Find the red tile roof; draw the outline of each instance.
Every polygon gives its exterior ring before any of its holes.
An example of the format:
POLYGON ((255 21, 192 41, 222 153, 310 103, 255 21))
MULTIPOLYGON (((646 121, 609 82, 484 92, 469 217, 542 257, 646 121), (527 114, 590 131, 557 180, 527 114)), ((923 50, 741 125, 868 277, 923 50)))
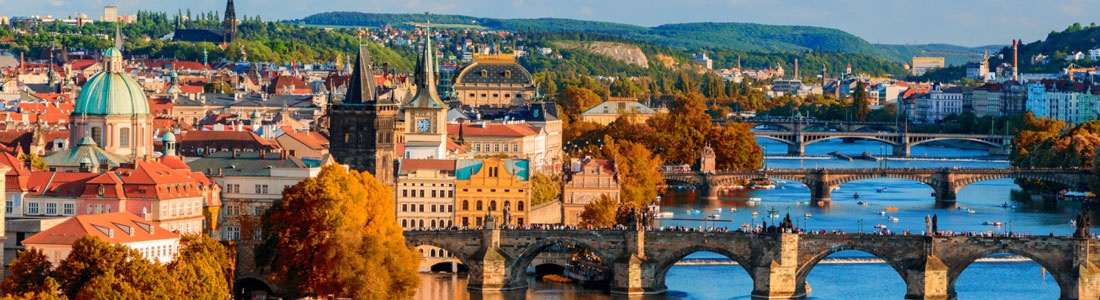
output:
POLYGON ((326 149, 324 145, 329 143, 328 139, 316 132, 306 132, 304 133, 296 132, 288 126, 284 126, 283 129, 285 135, 300 142, 311 149, 318 150, 326 149))
POLYGON ((307 84, 297 77, 291 76, 278 76, 272 80, 270 85, 266 89, 267 93, 276 94, 308 94, 312 92, 312 90, 307 84))
POLYGON ((180 142, 180 150, 189 150, 214 148, 219 150, 224 149, 235 149, 272 150, 280 148, 274 142, 263 138, 250 131, 186 131, 176 136, 180 142))
MULTIPOLYGON (((519 137, 537 135, 539 130, 532 125, 524 123, 516 124, 496 124, 488 123, 483 126, 475 123, 473 124, 462 124, 462 131, 464 136, 502 136, 519 137)), ((459 124, 448 124, 448 132, 457 134, 459 131, 459 124)))
POLYGON ((5 188, 9 191, 26 191, 28 187, 31 170, 26 167, 25 163, 12 154, 7 152, 0 152, 0 164, 10 167, 10 170, 5 173, 5 188))
POLYGON ((408 173, 420 169, 430 169, 439 170, 443 172, 453 174, 455 170, 455 160, 427 159, 405 159, 401 160, 400 167, 401 173, 408 173))
POLYGON ((47 230, 34 235, 22 241, 26 245, 69 245, 86 235, 95 236, 109 243, 124 244, 148 241, 179 239, 180 235, 169 231, 132 213, 126 212, 83 215, 75 216, 47 230))

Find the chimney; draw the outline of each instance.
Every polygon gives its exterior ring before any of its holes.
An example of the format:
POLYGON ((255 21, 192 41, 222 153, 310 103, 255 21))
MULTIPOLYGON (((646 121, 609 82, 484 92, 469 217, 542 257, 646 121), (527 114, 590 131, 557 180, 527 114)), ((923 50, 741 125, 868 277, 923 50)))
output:
POLYGON ((285 160, 287 156, 287 151, 285 150, 280 150, 280 159, 284 159, 285 160))
POLYGON ((1018 41, 1017 39, 1013 39, 1013 73, 1012 80, 1017 82, 1018 78, 1018 41))
POLYGON ((800 80, 799 71, 799 61, 796 57, 794 60, 794 79, 796 80, 800 80))

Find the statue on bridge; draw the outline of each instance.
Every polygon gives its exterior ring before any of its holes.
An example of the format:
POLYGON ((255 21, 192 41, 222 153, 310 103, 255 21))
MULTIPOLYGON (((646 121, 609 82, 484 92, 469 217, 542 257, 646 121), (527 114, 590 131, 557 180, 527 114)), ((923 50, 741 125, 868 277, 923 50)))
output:
POLYGON ((1091 225, 1091 217, 1087 208, 1083 208, 1081 213, 1079 213, 1075 219, 1076 227, 1073 237, 1078 238, 1089 238, 1090 234, 1089 232, 1089 228, 1091 225))
POLYGON ((502 217, 503 221, 502 228, 509 226, 511 222, 512 218, 511 213, 510 215, 509 207, 508 203, 505 203, 505 204, 502 211, 502 217))
POLYGON ((926 235, 931 236, 933 235, 931 219, 929 215, 926 215, 925 219, 926 225, 926 235))
POLYGON ((931 231, 933 236, 938 236, 938 214, 933 214, 932 219, 931 225, 932 231, 931 231))

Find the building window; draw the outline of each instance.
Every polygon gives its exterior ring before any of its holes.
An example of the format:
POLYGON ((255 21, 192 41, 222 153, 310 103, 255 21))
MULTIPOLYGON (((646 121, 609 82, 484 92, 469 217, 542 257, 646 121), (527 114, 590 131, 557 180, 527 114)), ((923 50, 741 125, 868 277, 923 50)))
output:
POLYGON ((240 228, 238 227, 232 226, 228 226, 224 228, 226 229, 225 233, 225 239, 228 240, 238 240, 240 237, 240 228))
POLYGON ((91 130, 91 134, 92 138, 96 143, 102 147, 108 146, 104 144, 102 138, 102 129, 98 127, 92 127, 91 130))
POLYGON ((48 202, 46 203, 45 204, 45 214, 50 215, 57 215, 57 203, 53 202, 48 202))
MULTIPOLYGON (((477 211, 481 211, 483 208, 483 202, 480 200, 478 200, 476 204, 476 209, 477 211)), ((36 207, 36 212, 37 210, 37 204, 36 207)))
POLYGON ((253 207, 255 216, 262 216, 264 212, 264 207, 260 206, 261 205, 257 205, 253 207))
POLYGON ((520 211, 524 211, 524 202, 522 201, 518 201, 517 204, 517 210, 520 211))
POLYGON ((500 146, 501 145, 497 144, 492 145, 494 146, 493 148, 493 152, 500 152, 500 146))
POLYGON ((402 197, 408 197, 408 190, 403 189, 402 192, 402 197))
POLYGON ((72 215, 76 214, 76 203, 63 203, 62 206, 62 214, 68 215, 72 215))
POLYGON ((254 231, 253 236, 253 240, 258 241, 260 241, 262 237, 262 229, 260 228, 255 228, 254 231))
POLYGON ((481 150, 481 144, 475 144, 475 151, 476 151, 480 152, 481 150))
POLYGON ((229 205, 231 206, 227 206, 226 213, 227 215, 231 216, 235 216, 240 215, 240 207, 236 205, 229 205))
MULTIPOLYGON (((464 200, 462 203, 462 210, 469 210, 469 204, 468 200, 464 200)), ((10 201, 9 202, 10 204, 10 201)))
POLYGON ((37 202, 27 202, 27 211, 26 209, 27 214, 32 215, 36 215, 40 213, 39 210, 39 203, 37 202))
POLYGON ((436 190, 432 190, 431 192, 431 196, 432 198, 436 198, 437 196, 437 192, 436 190))
POLYGON ((425 212, 425 208, 424 204, 420 204, 419 207, 419 212, 425 212))
POLYGON ((9 200, 6 201, 5 213, 8 214, 12 214, 14 210, 14 205, 13 201, 9 200))
POLYGON ((130 129, 128 128, 121 128, 119 131, 119 143, 120 147, 129 147, 130 145, 130 129))
POLYGON ((496 201, 494 200, 490 202, 489 207, 489 211, 496 211, 496 201))
POLYGON ((402 207, 401 211, 403 212, 407 212, 407 204, 402 204, 402 206, 400 207, 402 207))
POLYGON ((512 152, 518 152, 518 144, 512 144, 512 152))

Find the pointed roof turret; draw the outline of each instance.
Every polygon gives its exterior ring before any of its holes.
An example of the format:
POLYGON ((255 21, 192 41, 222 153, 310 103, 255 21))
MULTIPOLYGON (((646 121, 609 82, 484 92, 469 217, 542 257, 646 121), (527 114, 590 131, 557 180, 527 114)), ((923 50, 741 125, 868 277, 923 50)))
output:
POLYGON ((431 42, 432 36, 429 26, 425 32, 425 41, 421 59, 419 60, 415 76, 417 85, 417 91, 412 100, 408 103, 406 107, 421 108, 446 108, 438 94, 437 87, 437 82, 435 77, 436 69, 434 59, 434 49, 431 42))
POLYGON ((374 80, 374 74, 371 60, 367 44, 360 45, 354 68, 350 80, 350 85, 347 90, 344 103, 354 103, 359 104, 377 101, 377 90, 374 80))

